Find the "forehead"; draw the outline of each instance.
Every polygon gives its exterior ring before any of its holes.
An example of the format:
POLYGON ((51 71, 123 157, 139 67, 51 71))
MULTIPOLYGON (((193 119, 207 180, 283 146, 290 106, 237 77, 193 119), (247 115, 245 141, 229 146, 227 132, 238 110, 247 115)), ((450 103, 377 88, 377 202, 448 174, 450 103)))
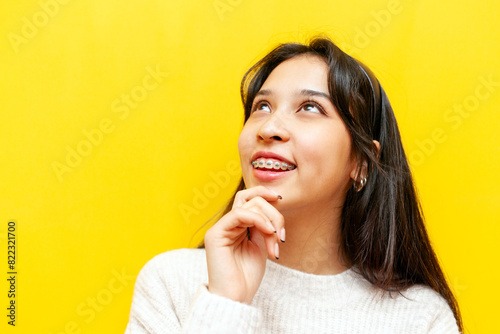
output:
POLYGON ((329 68, 325 61, 321 57, 312 55, 299 55, 283 62, 274 69, 264 83, 261 89, 267 89, 275 91, 282 91, 291 90, 295 91, 305 89, 311 89, 328 93, 328 83, 327 81, 329 68))

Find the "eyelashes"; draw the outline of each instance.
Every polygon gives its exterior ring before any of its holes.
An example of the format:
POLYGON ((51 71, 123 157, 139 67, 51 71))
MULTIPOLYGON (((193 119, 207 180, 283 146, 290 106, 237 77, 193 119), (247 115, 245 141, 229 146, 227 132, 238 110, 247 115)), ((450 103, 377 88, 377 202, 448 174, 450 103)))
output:
POLYGON ((253 112, 262 107, 263 106, 267 106, 269 109, 269 103, 267 101, 263 100, 259 101, 258 101, 253 104, 252 109, 251 111, 253 112))
MULTIPOLYGON (((298 110, 300 111, 304 109, 306 111, 310 111, 310 106, 315 108, 322 114, 327 115, 327 114, 325 110, 319 103, 313 100, 309 99, 305 101, 300 105, 298 110)), ((264 100, 260 100, 260 101, 255 102, 252 107, 251 112, 252 113, 258 110, 264 110, 259 108, 266 107, 268 112, 269 110, 270 112, 270 105, 268 101, 264 100)), ((311 111, 313 113, 319 113, 317 112, 313 112, 311 111)))
POLYGON ((312 100, 306 100, 301 106, 301 110, 307 106, 314 106, 317 110, 318 108, 319 112, 326 115, 326 113, 323 107, 318 103, 312 100))

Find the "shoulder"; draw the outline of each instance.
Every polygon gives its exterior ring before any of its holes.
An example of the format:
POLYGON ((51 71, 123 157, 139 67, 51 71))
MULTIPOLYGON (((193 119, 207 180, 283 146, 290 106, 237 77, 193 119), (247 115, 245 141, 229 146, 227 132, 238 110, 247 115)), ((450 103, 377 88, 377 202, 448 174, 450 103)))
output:
POLYGON ((403 292, 403 295, 413 301, 420 309, 420 325, 429 333, 459 333, 456 319, 452 309, 444 297, 430 287, 423 285, 415 285, 403 292))
POLYGON ((450 312, 452 312, 450 308, 446 299, 436 291, 428 286, 420 284, 417 284, 412 286, 401 292, 401 293, 398 297, 399 302, 405 304, 411 305, 422 310, 425 314, 433 314, 437 311, 443 309, 449 309, 450 312))
POLYGON ((421 329, 428 333, 458 333, 458 326, 452 309, 445 298, 435 290, 426 285, 416 284, 403 291, 394 298, 394 304, 404 310, 406 314, 414 319, 416 327, 421 329))
POLYGON ((197 291, 208 279, 205 250, 183 248, 168 251, 157 255, 150 259, 140 270, 135 283, 129 325, 130 331, 141 328, 140 332, 156 333, 179 332, 180 328, 180 322, 187 318, 191 303, 196 295, 197 291))
POLYGON ((425 304, 440 305, 446 304, 446 300, 437 292, 428 286, 420 284, 415 284, 403 291, 402 292, 403 296, 417 303, 425 304))
POLYGON ((205 249, 179 248, 181 249, 175 249, 164 252, 155 256, 146 263, 145 267, 166 266, 187 266, 194 263, 202 262, 206 260, 205 249))
POLYGON ((417 308, 442 307, 448 305, 446 300, 437 292, 428 286, 421 284, 414 284, 398 292, 394 290, 386 291, 377 287, 364 278, 361 274, 354 270, 351 273, 354 285, 353 288, 355 292, 353 297, 357 300, 361 298, 365 300, 369 297, 368 299, 377 304, 388 306, 394 306, 398 308, 417 308))
POLYGON ((453 312, 446 299, 437 292, 428 286, 420 284, 413 285, 399 292, 391 291, 392 292, 384 291, 374 286, 359 275, 356 276, 358 284, 353 287, 355 291, 351 294, 353 307, 357 309, 367 317, 373 317, 382 321, 385 325, 390 324, 397 326, 401 332, 446 333, 458 333, 458 328, 453 312))
POLYGON ((419 284, 415 284, 399 292, 395 291, 388 292, 377 289, 379 298, 378 300, 384 305, 388 307, 392 307, 416 314, 423 314, 428 313, 432 314, 436 310, 444 308, 450 308, 445 298, 428 286, 419 284))
POLYGON ((182 248, 172 250, 156 255, 143 266, 138 275, 137 283, 148 281, 153 281, 157 283, 162 283, 180 281, 186 282, 199 281, 203 281, 207 276, 207 271, 205 249, 198 249, 182 248))

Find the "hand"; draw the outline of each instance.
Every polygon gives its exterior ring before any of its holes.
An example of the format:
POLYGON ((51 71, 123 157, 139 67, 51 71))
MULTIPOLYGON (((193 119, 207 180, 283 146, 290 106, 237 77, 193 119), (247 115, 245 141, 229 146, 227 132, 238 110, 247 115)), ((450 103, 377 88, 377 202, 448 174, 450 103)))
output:
POLYGON ((233 300, 250 304, 261 283, 265 270, 267 255, 278 257, 275 251, 278 244, 279 231, 284 227, 284 219, 281 213, 269 203, 279 200, 279 196, 264 186, 257 186, 237 192, 231 211, 226 214, 207 231, 204 237, 209 280, 208 291, 229 298, 233 300), (250 231, 250 241, 247 235, 247 226, 250 231))

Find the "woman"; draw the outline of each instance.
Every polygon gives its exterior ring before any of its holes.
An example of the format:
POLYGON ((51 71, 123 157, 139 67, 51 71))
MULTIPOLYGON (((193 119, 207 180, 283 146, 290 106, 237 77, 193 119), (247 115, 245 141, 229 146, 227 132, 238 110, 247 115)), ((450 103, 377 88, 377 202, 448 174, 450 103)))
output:
POLYGON ((446 281, 429 241, 395 118, 386 94, 371 71, 364 65, 342 51, 327 38, 316 38, 308 44, 281 44, 251 68, 242 79, 241 92, 245 113, 245 122, 238 141, 242 173, 241 183, 222 216, 205 234, 204 243, 199 249, 178 249, 159 255, 147 263, 137 278, 127 333, 458 333, 462 326, 458 305, 446 281))

